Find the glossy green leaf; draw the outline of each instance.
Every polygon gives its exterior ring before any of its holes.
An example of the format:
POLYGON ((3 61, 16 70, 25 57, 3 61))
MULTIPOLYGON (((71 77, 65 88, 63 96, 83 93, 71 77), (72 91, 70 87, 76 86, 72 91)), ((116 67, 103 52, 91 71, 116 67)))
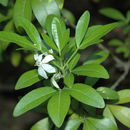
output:
POLYGON ((26 37, 18 35, 18 34, 10 32, 2 31, 0 31, 0 40, 2 41, 15 43, 20 46, 24 48, 27 48, 29 50, 36 50, 37 49, 29 40, 28 41, 26 37))
POLYGON ((72 71, 74 74, 86 76, 90 77, 101 78, 108 79, 109 77, 109 75, 105 68, 101 65, 97 64, 86 64, 88 65, 83 65, 76 68, 72 71))
POLYGON ((32 0, 31 2, 33 11, 35 16, 41 25, 41 26, 45 28, 45 23, 47 16, 51 14, 56 14, 54 15, 60 16, 60 12, 57 4, 55 0, 32 0))
POLYGON ((105 105, 103 98, 97 93, 95 89, 94 89, 90 86, 83 84, 74 84, 72 88, 68 89, 69 93, 70 91, 71 96, 75 98, 77 100, 85 104, 98 108, 103 108, 105 105))
POLYGON ((97 130, 97 129, 96 126, 95 128, 93 124, 88 121, 85 121, 83 125, 83 130, 97 130))
POLYGON ((45 118, 41 120, 36 123, 32 126, 30 130, 50 130, 50 126, 51 126, 48 118, 45 118))
POLYGON ((109 105, 109 107, 111 111, 116 118, 118 120, 123 124, 129 128, 130 128, 130 108, 125 107, 123 106, 113 105, 109 105))
POLYGON ((74 83, 74 75, 71 73, 67 74, 64 78, 64 82, 66 86, 67 85, 70 89, 74 83))
POLYGON ((72 70, 77 64, 80 58, 80 54, 78 52, 73 59, 72 59, 68 65, 70 70, 72 70))
POLYGON ((57 3, 59 8, 62 9, 64 4, 64 0, 55 0, 57 3))
POLYGON ((130 89, 126 89, 118 91, 119 99, 117 103, 115 104, 121 104, 130 102, 130 89))
POLYGON ((119 26, 121 24, 117 22, 115 23, 114 23, 103 25, 102 26, 98 25, 93 27, 93 26, 88 28, 88 30, 82 43, 81 44, 80 49, 83 49, 91 45, 101 42, 103 40, 100 40, 100 39, 115 28, 119 26))
POLYGON ((116 20, 125 20, 125 18, 123 14, 118 10, 113 8, 102 8, 104 9, 100 9, 100 13, 103 15, 116 20))
POLYGON ((15 117, 19 116, 28 111, 36 107, 44 102, 53 95, 56 91, 56 90, 50 87, 41 87, 43 88, 38 88, 34 90, 33 90, 27 94, 22 98, 20 100, 16 106, 14 110, 13 114, 15 117))
POLYGON ((109 52, 104 50, 100 50, 102 51, 97 51, 92 54, 86 58, 88 59, 87 60, 84 64, 84 65, 89 64, 99 64, 103 62, 108 58, 109 54, 109 52))
POLYGON ((14 8, 14 14, 13 12, 14 18, 17 17, 23 17, 29 20, 30 22, 32 17, 32 12, 30 0, 16 0, 14 8))
POLYGON ((85 82, 85 84, 92 86, 93 86, 97 83, 99 79, 98 78, 90 77, 86 77, 85 82))
POLYGON ((49 115, 56 126, 59 127, 62 125, 66 115, 69 109, 70 103, 70 96, 63 90, 61 90, 51 98, 48 103, 48 111, 49 115))
POLYGON ((66 125, 64 130, 77 130, 81 124, 82 123, 82 119, 78 118, 74 118, 76 119, 69 119, 66 125))
POLYGON ((4 5, 2 6, 7 6, 8 5, 8 1, 10 0, 0 0, 0 4, 4 5))
POLYGON ((108 106, 106 106, 103 112, 103 116, 107 118, 108 118, 113 121, 113 123, 117 126, 115 119, 108 106))
POLYGON ((39 76, 39 75, 36 69, 35 69, 28 71, 22 74, 18 80, 15 86, 15 88, 16 90, 28 87, 36 83, 41 80, 43 79, 39 76))
POLYGON ((118 100, 119 97, 117 92, 114 90, 110 88, 104 87, 99 87, 98 89, 97 87, 97 92, 99 92, 99 93, 104 99, 117 100, 118 100))
POLYGON ((85 120, 86 126, 87 129, 85 130, 118 130, 118 128, 116 126, 110 119, 106 118, 98 119, 99 118, 94 118, 88 117, 90 118, 87 118, 86 122, 85 120), (90 129, 93 128, 95 129, 90 129))
POLYGON ((48 45, 53 49, 57 51, 58 51, 58 49, 52 39, 47 35, 43 33, 42 34, 43 40, 44 40, 47 45, 48 45))
POLYGON ((76 31, 75 35, 77 47, 79 48, 80 45, 84 37, 87 30, 90 19, 90 15, 88 11, 87 12, 86 10, 80 18, 78 22, 76 27, 76 31))
POLYGON ((23 17, 17 17, 16 19, 15 17, 15 22, 17 27, 21 27, 25 30, 29 37, 33 42, 35 46, 39 49, 41 49, 41 48, 43 44, 39 34, 37 30, 33 24, 28 20, 23 17))
POLYGON ((14 67, 15 67, 19 66, 21 59, 21 53, 17 52, 12 52, 11 55, 11 62, 14 67))

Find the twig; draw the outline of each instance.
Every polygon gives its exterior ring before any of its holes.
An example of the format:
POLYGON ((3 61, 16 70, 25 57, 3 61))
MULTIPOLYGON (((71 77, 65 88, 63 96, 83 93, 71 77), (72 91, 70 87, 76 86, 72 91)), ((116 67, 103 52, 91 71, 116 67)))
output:
POLYGON ((130 61, 126 63, 124 63, 124 72, 118 79, 111 87, 112 89, 116 89, 117 87, 117 85, 118 87, 120 83, 125 79, 129 72, 130 68, 130 61))

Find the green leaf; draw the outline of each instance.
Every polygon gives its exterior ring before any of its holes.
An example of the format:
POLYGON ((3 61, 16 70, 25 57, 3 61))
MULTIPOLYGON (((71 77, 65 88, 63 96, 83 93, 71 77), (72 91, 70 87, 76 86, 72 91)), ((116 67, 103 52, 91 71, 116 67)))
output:
POLYGON ((97 51, 92 54, 86 58, 88 59, 87 60, 84 64, 84 65, 89 64, 99 64, 103 62, 108 58, 109 54, 109 52, 104 50, 100 50, 102 51, 97 51))
POLYGON ((98 78, 90 77, 86 77, 85 82, 85 84, 92 86, 93 86, 97 83, 99 79, 98 78))
POLYGON ((112 39, 111 42, 110 40, 108 44, 111 46, 118 46, 123 45, 123 42, 117 39, 112 39))
POLYGON ((104 87, 100 87, 98 88, 97 89, 97 93, 98 91, 100 95, 105 99, 114 100, 118 100, 119 97, 117 92, 114 90, 110 88, 104 87))
POLYGON ((41 34, 46 44, 50 46, 51 48, 57 51, 58 51, 58 49, 52 39, 47 35, 43 33, 41 34))
POLYGON ((41 80, 43 79, 41 78, 40 77, 36 69, 34 69, 29 71, 28 71, 22 74, 18 80, 15 87, 16 90, 25 88, 30 86, 34 84, 35 83, 36 83, 41 80))
POLYGON ((52 19, 51 26, 51 30, 53 39, 55 42, 59 50, 60 53, 61 51, 65 46, 66 42, 67 43, 69 39, 69 30, 66 30, 66 29, 65 25, 62 20, 57 17, 55 17, 52 19))
POLYGON ((48 111, 49 115, 56 126, 59 127, 62 125, 66 115, 69 109, 70 103, 70 96, 63 90, 59 90, 61 91, 57 92, 57 94, 50 99, 48 103, 48 111))
POLYGON ((95 89, 94 89, 90 86, 83 84, 74 84, 72 88, 68 89, 67 89, 71 95, 73 97, 77 100, 85 104, 98 108, 103 108, 105 106, 103 98, 97 93, 95 89))
POLYGON ((55 0, 50 0, 52 1, 48 0, 32 0, 31 2, 33 11, 35 16, 40 24, 41 24, 42 27, 45 28, 45 23, 47 16, 51 14, 56 14, 54 15, 60 16, 60 11, 57 4, 55 0))
POLYGON ((17 52, 12 52, 11 55, 11 62, 14 67, 18 67, 20 63, 21 59, 21 53, 17 52))
POLYGON ((56 0, 57 3, 59 8, 62 9, 64 4, 64 0, 56 0))
POLYGON ((45 118, 41 120, 36 123, 32 126, 30 130, 50 130, 50 123, 48 118, 45 118))
POLYGON ((14 8, 14 14, 13 12, 14 18, 17 17, 23 17, 29 20, 30 22, 32 17, 32 12, 30 0, 16 0, 14 8))
POLYGON ((70 89, 74 83, 74 75, 71 73, 67 74, 64 78, 64 82, 66 86, 67 85, 70 89))
POLYGON ((86 129, 84 127, 84 130, 119 130, 118 129, 116 126, 110 119, 106 118, 99 119, 97 118, 92 118, 91 117, 87 118, 87 120, 85 122, 86 129), (92 129, 93 128, 95 129, 92 129))
POLYGON ((4 5, 2 6, 7 6, 8 5, 8 1, 10 0, 0 0, 0 4, 4 5))
POLYGON ((40 50, 43 44, 39 34, 37 30, 33 24, 28 20, 23 17, 17 17, 16 19, 15 17, 15 22, 17 27, 22 27, 26 32, 31 40, 33 41, 34 45, 36 45, 36 47, 40 50))
POLYGON ((121 104, 130 102, 130 89, 126 89, 118 91, 119 99, 116 103, 117 104, 121 104))
POLYGON ((116 118, 118 120, 123 124, 129 128, 130 128, 130 108, 125 107, 116 105, 109 105, 109 107, 111 111, 116 118))
POLYGON ((108 79, 109 77, 109 75, 105 68, 101 65, 97 64, 86 64, 88 65, 83 65, 76 68, 72 71, 74 74, 85 76, 91 77, 100 78, 108 79))
POLYGON ((68 25, 75 25, 76 18, 75 17, 73 14, 73 13, 66 9, 62 9, 61 12, 63 16, 63 17, 66 21, 68 25))
POLYGON ((103 116, 107 118, 108 118, 113 121, 113 123, 117 126, 115 119, 108 106, 106 106, 103 112, 103 116))
POLYGON ((115 20, 125 20, 125 18, 123 14, 118 10, 113 8, 102 8, 104 9, 100 9, 100 13, 105 16, 111 18, 115 20))
POLYGON ((13 114, 15 117, 19 116, 28 111, 36 107, 44 102, 53 95, 56 91, 56 90, 50 87, 41 87, 43 88, 38 88, 34 90, 33 90, 27 94, 22 98, 21 99, 17 105, 16 106, 14 110, 13 114))
POLYGON ((90 15, 88 11, 85 11, 81 17, 80 18, 77 24, 76 29, 76 34, 75 35, 77 47, 79 48, 80 45, 84 37, 87 30, 90 19, 90 15))
POLYGON ((100 26, 100 25, 89 27, 84 39, 80 46, 80 49, 83 49, 91 45, 101 42, 103 40, 100 40, 100 39, 115 28, 119 26, 121 24, 117 22, 115 23, 113 23, 100 26))
POLYGON ((20 46, 24 48, 27 48, 29 50, 36 50, 37 49, 29 40, 28 41, 26 37, 18 35, 18 34, 10 32, 2 31, 0 31, 0 40, 2 41, 15 43, 20 46))
POLYGON ((64 130, 77 130, 81 124, 82 123, 82 119, 78 118, 73 118, 75 119, 69 119, 66 125, 64 130))
POLYGON ((68 65, 70 70, 72 70, 77 64, 80 58, 80 54, 78 52, 73 59, 72 59, 68 65))
POLYGON ((130 10, 128 10, 126 16, 127 14, 127 19, 130 23, 130 10))

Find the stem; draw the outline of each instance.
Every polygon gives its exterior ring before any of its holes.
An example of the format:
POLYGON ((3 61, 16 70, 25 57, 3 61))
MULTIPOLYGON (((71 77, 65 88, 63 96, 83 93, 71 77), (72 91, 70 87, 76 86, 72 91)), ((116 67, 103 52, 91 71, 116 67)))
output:
POLYGON ((63 67, 64 69, 66 66, 72 59, 75 55, 77 53, 78 49, 77 48, 68 60, 63 67))
POLYGON ((126 63, 124 63, 124 72, 118 79, 111 87, 112 89, 116 89, 123 80, 125 79, 129 72, 130 68, 130 61, 126 63))

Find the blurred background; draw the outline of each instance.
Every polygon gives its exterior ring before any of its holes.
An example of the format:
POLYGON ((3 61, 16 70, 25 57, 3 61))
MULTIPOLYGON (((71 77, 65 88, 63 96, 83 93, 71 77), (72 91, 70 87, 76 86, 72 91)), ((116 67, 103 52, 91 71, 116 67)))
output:
MULTIPOLYGON (((42 114, 34 111, 28 112, 22 116, 18 117, 19 118, 14 118, 12 114, 15 106, 18 101, 18 97, 23 95, 29 91, 31 89, 28 89, 17 91, 14 90, 14 87, 17 80, 22 73, 33 68, 34 61, 32 55, 29 55, 25 52, 20 52, 16 51, 17 46, 13 45, 9 45, 5 50, 0 52, 0 130, 29 130, 30 127, 36 122, 46 116, 42 114)), ((130 10, 130 0, 76 0, 65 0, 64 8, 67 9, 72 12, 75 17, 76 22, 85 10, 89 10, 91 15, 91 21, 90 25, 103 24, 109 23, 115 21, 100 14, 99 11, 101 8, 110 7, 117 9, 123 13, 125 15, 128 10, 130 10)), ((107 80, 103 80, 101 79, 97 82, 95 86, 100 86, 104 85, 109 86, 115 82, 123 72, 123 70, 116 67, 116 63, 115 62, 110 55, 109 58, 104 62, 104 66, 106 67, 109 72, 111 77, 107 80)), ((113 38, 118 38, 123 39, 126 35, 121 32, 121 28, 118 28, 113 31, 104 38, 105 39, 103 43, 104 46, 121 59, 121 60, 126 61, 126 60, 121 54, 117 54, 115 53, 113 48, 109 46, 108 45, 108 41, 113 38)), ((3 17, 1 14, 8 15, 9 15, 9 18, 5 21, 1 22, 0 23, 0 30, 4 29, 8 21, 10 21, 12 13, 13 15, 13 13, 11 9, 13 8, 15 1, 16 0, 11 0, 7 1, 9 2, 7 6, 5 6, 1 4, 0 7, 0 21, 1 21, 3 17)), ((130 82, 129 78, 130 76, 130 72, 121 83, 118 87, 117 90, 123 89, 126 88, 130 88, 130 82)), ((81 61, 85 59, 86 59, 87 55, 91 53, 94 50, 96 50, 100 48, 95 45, 90 47, 83 52, 82 56, 81 61)), ((129 129, 125 127, 119 123, 119 126, 120 130, 129 130, 129 129)), ((72 27, 71 32, 72 37, 74 34, 74 30, 72 27)), ((11 21, 8 27, 12 28, 11 23, 11 21)), ((37 25, 37 21, 34 20, 35 25, 37 25)), ((126 105, 130 107, 130 104, 126 104, 126 105)))

